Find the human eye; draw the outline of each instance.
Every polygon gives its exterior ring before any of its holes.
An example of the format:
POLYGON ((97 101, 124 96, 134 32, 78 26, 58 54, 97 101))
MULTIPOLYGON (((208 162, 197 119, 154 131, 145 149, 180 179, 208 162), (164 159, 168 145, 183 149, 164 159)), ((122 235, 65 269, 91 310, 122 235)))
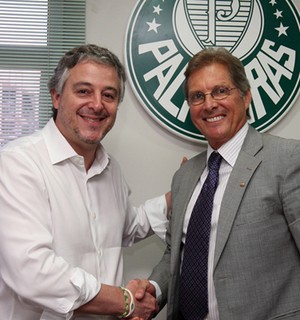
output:
POLYGON ((113 102, 118 100, 118 95, 116 91, 104 91, 102 94, 103 99, 107 102, 113 102))
POLYGON ((78 92, 80 94, 87 94, 88 92, 88 90, 86 89, 79 89, 78 92))
POLYGON ((87 89, 89 88, 81 87, 77 87, 75 91, 77 95, 81 96, 85 96, 90 94, 91 90, 87 89))
POLYGON ((192 104, 202 103, 204 101, 205 97, 203 93, 199 91, 197 92, 195 92, 191 94, 190 95, 188 101, 189 99, 189 104, 194 105, 192 104))
POLYGON ((229 91, 228 87, 222 86, 220 86, 213 89, 212 94, 213 96, 218 98, 219 97, 224 97, 228 95, 229 91))

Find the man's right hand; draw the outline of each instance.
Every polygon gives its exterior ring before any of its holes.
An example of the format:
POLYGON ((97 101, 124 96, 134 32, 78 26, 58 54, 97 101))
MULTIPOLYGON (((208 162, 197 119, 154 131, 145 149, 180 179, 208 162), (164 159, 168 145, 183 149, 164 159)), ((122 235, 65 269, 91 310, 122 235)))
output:
POLYGON ((147 320, 152 319, 155 314, 159 311, 158 305, 156 299, 155 287, 146 279, 136 279, 129 281, 126 287, 132 292, 135 300, 135 310, 132 316, 132 320, 147 320))

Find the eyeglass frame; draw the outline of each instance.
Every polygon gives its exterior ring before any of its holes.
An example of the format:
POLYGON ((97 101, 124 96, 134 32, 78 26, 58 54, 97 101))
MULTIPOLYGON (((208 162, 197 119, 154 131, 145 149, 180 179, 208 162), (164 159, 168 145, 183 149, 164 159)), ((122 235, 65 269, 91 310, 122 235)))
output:
POLYGON ((208 95, 212 95, 211 96, 214 100, 219 101, 224 99, 230 96, 232 90, 234 89, 238 89, 237 87, 233 87, 229 88, 225 86, 215 86, 213 90, 212 91, 208 93, 204 93, 200 91, 197 91, 192 94, 192 95, 201 94, 203 95, 203 101, 201 101, 197 103, 191 103, 190 100, 190 94, 188 97, 188 104, 191 106, 199 105, 203 104, 206 100, 206 96, 208 95), (224 89, 227 91, 226 95, 220 98, 216 98, 215 95, 217 93, 213 93, 220 89, 224 89))

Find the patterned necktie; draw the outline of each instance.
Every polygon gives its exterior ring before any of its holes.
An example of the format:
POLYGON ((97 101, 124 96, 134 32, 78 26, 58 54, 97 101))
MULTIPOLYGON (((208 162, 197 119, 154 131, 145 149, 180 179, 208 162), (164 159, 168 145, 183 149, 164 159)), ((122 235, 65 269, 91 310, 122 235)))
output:
POLYGON ((198 320, 203 319, 208 315, 208 287, 207 283, 208 263, 209 240, 211 225, 211 217, 213 206, 214 195, 218 185, 219 175, 219 169, 222 157, 219 153, 213 151, 208 161, 208 166, 209 172, 198 197, 192 212, 187 231, 184 249, 184 254, 180 279, 180 295, 179 299, 180 307, 180 312, 184 319, 198 320))

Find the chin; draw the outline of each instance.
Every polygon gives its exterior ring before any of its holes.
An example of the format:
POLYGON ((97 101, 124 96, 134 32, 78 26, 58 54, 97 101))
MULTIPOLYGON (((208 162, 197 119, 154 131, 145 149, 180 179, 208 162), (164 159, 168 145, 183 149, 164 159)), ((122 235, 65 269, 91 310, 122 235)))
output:
POLYGON ((94 137, 96 136, 82 136, 81 134, 81 138, 80 140, 85 143, 90 145, 97 144, 101 141, 103 137, 98 135, 98 136, 94 137))
POLYGON ((105 136, 107 132, 105 131, 106 132, 100 131, 102 132, 89 132, 86 134, 81 134, 81 140, 86 143, 91 144, 98 144, 105 136))

